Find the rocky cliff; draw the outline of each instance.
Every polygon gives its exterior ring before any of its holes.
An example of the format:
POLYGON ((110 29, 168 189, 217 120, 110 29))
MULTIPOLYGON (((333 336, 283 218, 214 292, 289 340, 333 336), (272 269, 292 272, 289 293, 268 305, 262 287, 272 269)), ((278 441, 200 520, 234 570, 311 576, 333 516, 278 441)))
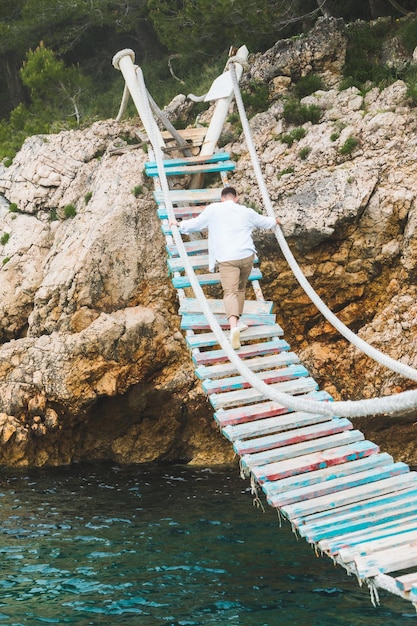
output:
MULTIPOLYGON (((166 270, 164 244, 152 197, 152 183, 143 175, 147 147, 138 140, 138 119, 124 122, 111 120, 94 123, 89 129, 28 138, 10 167, 0 167, 0 464, 17 465, 59 464, 84 459, 113 459, 119 462, 176 461, 199 463, 224 463, 232 460, 231 448, 216 431, 210 407, 194 376, 176 312, 176 297, 166 270)), ((401 80, 384 89, 372 88, 365 95, 355 88, 338 90, 346 46, 344 25, 335 20, 321 20, 307 37, 279 43, 264 55, 254 55, 246 81, 264 80, 270 92, 268 108, 250 120, 271 197, 290 244, 307 277, 331 309, 360 336, 393 357, 417 367, 416 274, 417 116, 401 80), (285 98, 295 81, 309 72, 320 75, 326 88, 303 99, 302 105, 316 105, 321 119, 296 125, 284 119, 285 98)), ((276 312, 286 337, 318 382, 336 398, 351 399, 382 395, 413 387, 411 383, 383 369, 350 347, 321 317, 294 280, 271 236, 257 238, 264 278, 262 286, 265 297, 276 302, 276 312)), ((414 415, 360 419, 356 425, 399 460, 417 464, 414 415)), ((244 139, 229 121, 224 130, 224 142, 238 165, 230 182, 240 190, 240 199, 257 207, 261 205, 244 139)), ((174 119, 179 109, 172 105, 170 112, 174 119)))

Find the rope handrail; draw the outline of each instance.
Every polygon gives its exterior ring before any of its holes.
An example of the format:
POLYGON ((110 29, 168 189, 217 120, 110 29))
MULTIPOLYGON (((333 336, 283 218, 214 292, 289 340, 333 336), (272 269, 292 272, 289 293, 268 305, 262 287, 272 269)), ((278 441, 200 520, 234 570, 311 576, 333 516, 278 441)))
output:
MULTIPOLYGON (((302 272, 284 237, 281 228, 277 226, 275 233, 278 243, 287 262, 301 286, 314 304, 332 326, 353 345, 380 364, 412 380, 417 381, 417 369, 411 367, 386 355, 363 340, 350 330, 327 306, 315 291, 302 272)), ((263 177, 242 98, 234 69, 233 61, 230 65, 230 71, 235 92, 235 97, 238 108, 247 145, 267 213, 274 218, 275 215, 267 188, 263 177)))
MULTIPOLYGON (((354 401, 341 401, 326 403, 294 396, 280 392, 260 380, 242 361, 231 345, 208 305, 205 295, 198 281, 187 254, 184 243, 177 227, 173 226, 172 231, 173 237, 192 288, 204 314, 219 344, 230 361, 251 386, 261 392, 266 398, 296 411, 302 411, 342 417, 368 416, 382 413, 387 414, 414 409, 417 405, 417 390, 406 391, 396 395, 387 397, 354 401)), ((153 117, 148 99, 144 97, 144 105, 143 114, 147 117, 146 124, 153 149, 163 196, 169 220, 173 221, 175 217, 172 203, 169 196, 169 188, 163 162, 163 154, 159 144, 156 123, 153 117)), ((143 94, 147 94, 142 72, 139 67, 136 73, 139 87, 143 94)))

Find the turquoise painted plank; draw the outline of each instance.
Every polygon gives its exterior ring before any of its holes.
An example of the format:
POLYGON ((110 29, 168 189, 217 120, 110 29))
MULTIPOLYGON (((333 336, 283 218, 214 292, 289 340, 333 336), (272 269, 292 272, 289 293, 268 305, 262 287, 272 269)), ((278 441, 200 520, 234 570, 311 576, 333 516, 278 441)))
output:
MULTIPOLYGON (((183 242, 188 255, 198 254, 208 252, 208 240, 203 238, 204 239, 194 239, 190 241, 183 242)), ((166 246, 166 250, 169 256, 174 257, 178 257, 179 253, 176 244, 169 244, 166 246)))
POLYGON ((333 509, 339 506, 355 503, 370 497, 375 497, 394 492, 398 486, 409 484, 416 480, 412 472, 407 473, 370 484, 349 489, 344 492, 318 497, 307 501, 281 507, 287 517, 291 519, 321 511, 328 509, 333 509))
MULTIPOLYGON (((194 269, 199 268, 204 268, 208 270, 209 260, 209 256, 204 254, 200 255, 196 255, 189 257, 189 261, 194 269)), ((167 262, 168 267, 171 272, 180 271, 184 271, 185 269, 183 260, 180 258, 173 259, 168 259, 167 262)), ((255 264, 259 262, 257 256, 254 261, 255 264)))
POLYGON ((294 522, 300 535, 313 543, 340 536, 356 531, 362 531, 368 528, 370 524, 393 521, 397 524, 404 516, 417 514, 417 488, 410 487, 393 494, 379 498, 368 498, 354 506, 350 505, 339 507, 337 511, 325 511, 326 516, 312 515, 302 517, 294 522))
MULTIPOLYGON (((249 328, 248 330, 241 334, 241 342, 242 342, 265 338, 278 337, 283 335, 283 330, 277 323, 272 326, 265 325, 249 328)), ((201 333, 191 336, 186 336, 186 341, 190 349, 211 347, 219 344, 213 332, 201 333)), ((243 348, 236 352, 240 355, 240 353, 243 348)))
POLYGON ((377 481, 409 472, 409 467, 403 463, 393 463, 387 466, 379 467, 366 471, 332 479, 319 484, 310 485, 306 487, 291 490, 286 493, 279 494, 277 493, 268 495, 268 503, 275 507, 280 507, 306 500, 320 497, 338 492, 342 490, 349 490, 354 487, 362 485, 369 485, 377 481))
MULTIPOLYGON (((210 402, 215 410, 244 404, 250 404, 265 399, 264 395, 256 389, 252 388, 216 394, 214 393, 209 396, 210 402)), ((271 388, 283 393, 292 394, 298 394, 316 390, 318 386, 314 379, 307 377, 287 381, 270 385, 271 388)))
MULTIPOLYGON (((285 351, 289 351, 290 346, 284 339, 272 338, 272 340, 254 344, 249 344, 242 347, 238 352, 241 359, 248 360, 255 357, 260 358, 266 355, 278 355, 285 351)), ((210 366, 214 364, 225 364, 229 363, 228 358, 223 349, 209 350, 191 355, 195 366, 210 366)), ((260 327, 253 327, 241 333, 241 342, 252 331, 260 327)))
POLYGON ((395 580, 397 588, 404 592, 407 592, 411 590, 413 586, 416 587, 417 585, 417 572, 412 572, 414 573, 410 573, 400 576, 396 577, 395 580))
MULTIPOLYGON (((226 426, 243 424, 266 418, 288 414, 292 414, 292 410, 278 403, 270 401, 265 401, 251 405, 229 409, 220 408, 214 415, 215 420, 221 428, 225 428, 226 426)), ((300 396, 305 399, 312 399, 318 401, 332 401, 331 395, 324 391, 312 391, 300 396)))
POLYGON ((353 533, 337 540, 326 542, 329 546, 326 550, 327 553, 338 556, 343 562, 350 563, 357 556, 363 556, 371 554, 379 550, 396 545, 400 545, 412 539, 414 532, 417 538, 417 516, 411 516, 406 518, 402 518, 401 524, 396 523, 375 525, 371 523, 366 531, 361 530, 357 533, 353 533))
MULTIPOLYGON (((173 212, 176 219, 188 219, 193 218, 197 216, 205 210, 205 206, 197 205, 195 206, 189 206, 173 207, 173 212)), ((157 214, 160 219, 168 219, 168 212, 167 208, 163 205, 157 209, 157 214)))
MULTIPOLYGON (((269 370, 265 372, 259 372, 256 374, 258 379, 261 380, 267 384, 271 384, 292 379, 308 376, 308 371, 304 366, 296 364, 274 370, 269 370)), ((233 376, 225 378, 212 380, 208 379, 204 380, 202 384, 203 390, 208 394, 224 392, 250 388, 250 384, 244 376, 233 376)))
MULTIPOLYGON (((186 330, 205 330, 210 329, 209 323, 203 314, 186 314, 182 316, 181 323, 181 329, 186 330)), ((276 318, 275 314, 243 314, 241 317, 241 321, 250 327, 267 325, 274 326, 276 318)), ((224 329, 229 330, 229 323, 225 315, 214 315, 219 325, 224 329)), ((250 336, 246 330, 245 333, 241 333, 241 340, 249 340, 250 336)))
MULTIPOLYGON (((221 200, 221 194, 223 188, 202 189, 170 190, 167 194, 172 204, 185 203, 197 203, 202 204, 207 203, 216 202, 221 200)), ((153 192, 154 198, 158 205, 164 203, 164 195, 162 191, 158 190, 153 192)))
MULTIPOLYGON (((266 314, 271 313, 274 304, 272 301, 256 300, 245 300, 243 313, 247 313, 266 314)), ((202 313, 202 306, 198 299, 194 298, 181 298, 180 303, 179 314, 192 313, 202 313)), ((212 312, 225 314, 224 299, 207 299, 206 302, 209 306, 212 312)))
MULTIPOLYGON (((192 175, 200 173, 207 173, 233 171, 235 170, 235 163, 231 160, 218 163, 195 164, 175 165, 165 168, 165 172, 166 176, 171 176, 192 175)), ((158 168, 155 166, 146 168, 146 175, 150 177, 158 177, 158 168)))
MULTIPOLYGON (((198 281, 200 285, 209 285, 220 284, 220 275, 217 271, 213 273, 196 275, 198 281)), ((188 276, 182 276, 178 277, 173 277, 172 282, 173 286, 177 289, 183 289, 191 286, 188 276)), ((251 281, 257 280, 261 280, 262 274, 259 268, 253 268, 249 276, 248 280, 251 281)))
POLYGON ((222 429, 222 433, 229 441, 244 440, 253 437, 258 437, 280 432, 288 431, 312 425, 331 421, 333 419, 329 416, 303 412, 294 412, 286 415, 279 415, 274 417, 252 421, 235 425, 229 425, 222 429))
MULTIPOLYGON (((163 161, 164 168, 166 169, 180 165, 195 165, 207 163, 215 163, 230 160, 230 154, 226 152, 218 152, 211 155, 197 155, 188 157, 184 157, 165 159, 163 161)), ((145 170, 149 169, 153 169, 157 167, 156 161, 147 161, 145 164, 145 170)))
POLYGON ((317 485, 331 480, 358 473, 364 472, 393 463, 393 457, 387 453, 380 453, 338 465, 316 470, 302 474, 271 482, 265 482, 262 487, 266 495, 271 496, 277 494, 281 494, 313 485, 317 485))
MULTIPOLYGON (((245 359, 245 365, 253 372, 263 371, 269 369, 293 365, 299 363, 299 357, 293 352, 279 352, 281 353, 264 356, 249 359, 245 359)), ((234 364, 229 362, 208 366, 200 366, 196 368, 195 373, 200 380, 209 379, 213 379, 230 376, 238 374, 238 370, 234 364)))
POLYGON ((396 547, 379 552, 369 556, 359 556, 355 558, 356 571, 359 578, 363 579, 373 577, 380 573, 388 573, 405 569, 417 566, 417 542, 412 542, 400 547, 396 547))
POLYGON ((261 485, 267 481, 272 481, 307 472, 346 462, 374 454, 379 453, 379 447, 371 441, 357 441, 350 445, 342 445, 337 447, 321 450, 321 451, 282 461, 267 464, 260 467, 252 467, 250 471, 261 485))
POLYGON ((297 457, 308 455, 315 453, 324 453, 326 450, 364 441, 364 436, 362 432, 357 430, 350 430, 343 432, 313 440, 310 440, 290 445, 285 447, 258 453, 244 455, 241 459, 241 465, 249 470, 256 468, 257 471, 262 465, 269 465, 284 461, 293 460, 297 457))
POLYGON ((352 423, 347 419, 334 418, 326 422, 286 431, 253 438, 244 440, 236 440, 233 445, 235 452, 240 455, 254 454, 260 452, 269 450, 280 447, 289 446, 321 437, 325 437, 353 429, 352 423))

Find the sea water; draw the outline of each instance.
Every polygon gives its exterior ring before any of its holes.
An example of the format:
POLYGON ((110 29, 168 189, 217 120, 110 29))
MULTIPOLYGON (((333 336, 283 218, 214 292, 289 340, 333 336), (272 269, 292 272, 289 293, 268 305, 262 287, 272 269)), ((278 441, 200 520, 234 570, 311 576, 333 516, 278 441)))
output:
POLYGON ((265 512, 253 505, 248 482, 240 479, 236 468, 193 468, 181 466, 151 466, 83 465, 37 470, 2 470, 0 476, 0 551, 1 565, 0 588, 0 624, 33 626, 43 624, 178 626, 216 625, 267 626, 396 626, 417 623, 416 614, 411 604, 381 591, 379 607, 373 607, 366 587, 359 587, 356 580, 325 557, 318 557, 304 539, 297 539, 286 522, 281 527, 276 512, 265 504, 265 512))

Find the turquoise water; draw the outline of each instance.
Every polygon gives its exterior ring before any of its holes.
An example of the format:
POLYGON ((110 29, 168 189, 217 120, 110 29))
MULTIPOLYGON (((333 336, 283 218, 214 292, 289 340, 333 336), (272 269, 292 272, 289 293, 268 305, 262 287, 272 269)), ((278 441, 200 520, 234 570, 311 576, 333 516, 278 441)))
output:
POLYGON ((19 625, 44 624, 178 626, 216 625, 267 626, 284 625, 311 626, 393 626, 417 623, 416 614, 411 604, 381 593, 381 606, 375 609, 370 603, 368 591, 325 558, 317 558, 303 539, 297 540, 286 524, 280 529, 275 511, 267 507, 265 513, 253 506, 247 482, 240 479, 235 468, 195 469, 181 466, 149 467, 121 467, 113 465, 80 465, 62 469, 5 471, 0 474, 1 560, 0 595, 0 624, 19 625))

